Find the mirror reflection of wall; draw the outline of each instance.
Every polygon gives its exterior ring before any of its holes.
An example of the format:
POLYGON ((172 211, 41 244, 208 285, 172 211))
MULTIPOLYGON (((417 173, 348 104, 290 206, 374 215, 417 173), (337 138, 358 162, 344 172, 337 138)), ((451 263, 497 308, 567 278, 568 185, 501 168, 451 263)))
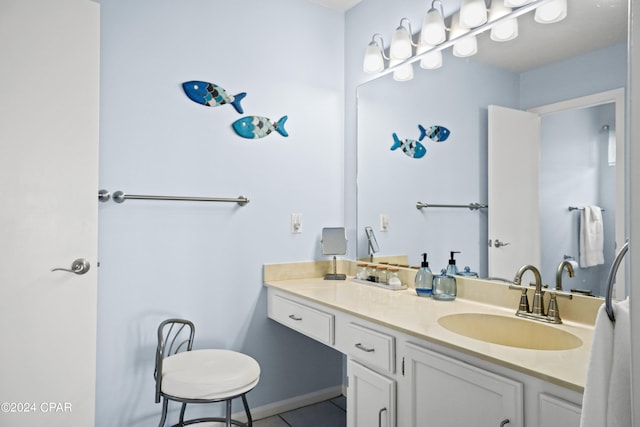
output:
POLYGON ((587 205, 599 206, 602 210, 604 251, 604 264, 591 267, 581 267, 575 270, 575 278, 563 278, 564 289, 576 288, 590 290, 596 295, 603 295, 609 268, 615 255, 615 152, 612 163, 609 156, 610 144, 615 144, 615 140, 609 137, 615 126, 613 104, 606 104, 588 108, 565 111, 544 116, 542 120, 540 191, 541 238, 545 243, 545 248, 542 252, 541 272, 544 282, 552 287, 555 283, 555 270, 565 256, 570 256, 579 261, 579 249, 580 209, 569 211, 569 206, 581 208, 587 205))

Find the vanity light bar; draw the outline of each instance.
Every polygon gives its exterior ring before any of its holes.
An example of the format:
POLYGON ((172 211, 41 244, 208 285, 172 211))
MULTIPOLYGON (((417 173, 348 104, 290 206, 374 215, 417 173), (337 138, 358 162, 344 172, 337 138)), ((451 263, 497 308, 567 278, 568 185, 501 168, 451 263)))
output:
POLYGON ((379 72, 376 77, 380 77, 391 73, 401 67, 415 62, 420 60, 425 56, 430 53, 444 50, 452 46, 457 42, 467 37, 472 37, 489 30, 500 23, 519 17, 547 3, 550 3, 556 0, 536 0, 514 10, 510 13, 499 18, 493 21, 488 22, 465 33, 455 38, 450 39, 428 50, 419 53, 403 61, 390 65, 384 70, 379 72))

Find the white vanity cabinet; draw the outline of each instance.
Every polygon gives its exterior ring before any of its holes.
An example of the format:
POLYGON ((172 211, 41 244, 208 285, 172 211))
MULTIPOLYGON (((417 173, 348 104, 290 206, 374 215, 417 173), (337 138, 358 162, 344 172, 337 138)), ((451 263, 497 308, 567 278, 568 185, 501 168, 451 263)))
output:
POLYGON ((277 321, 322 343, 332 346, 334 343, 334 315, 326 311, 315 308, 282 295, 273 295, 269 292, 268 305, 268 316, 272 319, 277 321))
POLYGON ((400 394, 408 400, 409 408, 404 415, 409 417, 403 425, 414 427, 466 426, 509 427, 523 427, 523 383, 507 378, 454 359, 412 343, 406 343, 404 354, 404 377, 401 384, 400 394))
POLYGON ((540 393, 538 398, 539 404, 539 420, 538 427, 580 427, 581 407, 575 404, 546 393, 540 393))
POLYGON ((400 328, 357 316, 348 311, 303 298, 289 292, 268 287, 268 317, 340 351, 347 356, 347 427, 440 427, 444 426, 521 427, 579 427, 581 393, 524 373, 445 346, 404 333, 400 328))

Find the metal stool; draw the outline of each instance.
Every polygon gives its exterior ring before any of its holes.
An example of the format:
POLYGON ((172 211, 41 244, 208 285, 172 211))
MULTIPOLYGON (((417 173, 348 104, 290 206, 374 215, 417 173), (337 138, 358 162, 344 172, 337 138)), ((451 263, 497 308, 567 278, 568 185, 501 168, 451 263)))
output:
POLYGON ((180 319, 169 319, 162 322, 158 329, 158 342, 154 375, 156 382, 155 403, 163 402, 161 419, 158 427, 164 427, 167 415, 168 401, 172 400, 182 403, 179 422, 171 427, 184 426, 204 422, 225 422, 227 427, 234 425, 252 427, 252 419, 245 395, 258 384, 260 373, 260 366, 254 359, 244 354, 229 350, 215 349, 192 350, 195 328, 191 321, 180 319), (226 417, 199 418, 188 420, 184 419, 187 404, 221 402, 226 402, 226 417), (247 424, 231 419, 232 399, 241 397, 247 417, 247 424))

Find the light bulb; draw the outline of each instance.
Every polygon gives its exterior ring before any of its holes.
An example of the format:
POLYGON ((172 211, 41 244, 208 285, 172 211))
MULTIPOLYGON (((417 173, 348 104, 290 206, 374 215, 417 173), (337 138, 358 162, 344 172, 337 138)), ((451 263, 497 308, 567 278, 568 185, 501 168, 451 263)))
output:
POLYGON ((432 7, 425 16, 421 31, 421 42, 425 44, 434 45, 434 46, 446 41, 446 35, 444 19, 443 15, 436 9, 432 7))
POLYGON ((381 50, 376 42, 372 41, 368 46, 365 53, 363 65, 363 71, 366 73, 375 73, 383 71, 384 67, 384 62, 381 50))
POLYGON ((504 4, 506 7, 510 7, 512 8, 516 7, 520 7, 529 3, 534 0, 504 0, 504 4))
POLYGON ((464 36, 469 30, 469 29, 460 24, 460 17, 459 13, 454 13, 451 24, 451 38, 452 40, 457 38, 463 36, 460 40, 456 41, 453 46, 453 55, 459 57, 465 57, 474 55, 477 51, 477 41, 475 36, 464 36))
POLYGON ((469 28, 475 28, 487 22, 487 10, 484 0, 463 0, 460 10, 460 22, 465 26, 469 28))
MULTIPOLYGON (((495 41, 506 41, 514 39, 518 36, 518 22, 516 18, 511 18, 496 24, 491 28, 490 38, 495 41)), ((489 13, 489 21, 492 22, 505 16, 512 12, 512 9, 505 6, 503 0, 492 0, 491 7, 489 13)))
MULTIPOLYGON (((407 81, 413 79, 413 67, 411 63, 407 63, 399 67, 393 71, 393 79, 397 81, 407 81)), ((390 67, 394 66, 401 62, 401 60, 393 59, 393 57, 390 61, 390 67)))
POLYGON ((567 14, 567 0, 554 0, 540 6, 536 9, 534 18, 536 22, 545 24, 550 23, 555 23, 561 21, 566 18, 567 14))
MULTIPOLYGON (((441 67, 443 62, 442 57, 442 53, 440 49, 436 51, 430 52, 423 55, 420 62, 420 67, 424 69, 436 69, 441 67)), ((420 44, 417 49, 417 54, 421 54, 433 49, 434 46, 429 45, 425 44, 420 44)))
POLYGON ((404 26, 399 26, 394 33, 392 39, 390 49, 390 57, 396 59, 404 60, 412 56, 412 44, 411 36, 408 30, 404 26))

